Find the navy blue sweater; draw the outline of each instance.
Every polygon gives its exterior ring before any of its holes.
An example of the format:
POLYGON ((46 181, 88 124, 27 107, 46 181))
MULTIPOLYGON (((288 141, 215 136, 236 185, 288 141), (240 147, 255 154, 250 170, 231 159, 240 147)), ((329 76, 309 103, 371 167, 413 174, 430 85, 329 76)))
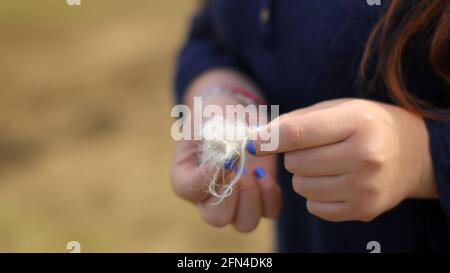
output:
MULTIPOLYGON (((355 86, 357 70, 367 38, 387 3, 382 0, 380 6, 367 4, 378 1, 352 0, 211 0, 194 16, 187 39, 178 57, 175 84, 176 98, 180 101, 188 85, 195 76, 208 69, 216 67, 229 67, 245 73, 260 87, 270 104, 279 104, 281 114, 322 101, 345 97, 360 97, 361 93, 355 86)), ((366 246, 369 241, 379 241, 382 252, 439 251, 450 251, 448 216, 450 207, 450 122, 426 120, 430 138, 430 146, 439 194, 439 200, 407 200, 369 223, 353 221, 349 222, 333 223, 322 220, 307 212, 304 199, 293 191, 290 182, 291 176, 285 169, 280 155, 278 180, 282 188, 284 204, 281 214, 277 220, 278 252, 367 252, 366 246)), ((448 87, 431 75, 431 69, 425 69, 415 61, 423 51, 413 49, 410 59, 412 68, 418 67, 413 79, 413 88, 422 98, 439 103, 441 107, 449 107, 448 87)), ((386 92, 381 90, 375 94, 363 94, 367 98, 392 104, 386 92)))

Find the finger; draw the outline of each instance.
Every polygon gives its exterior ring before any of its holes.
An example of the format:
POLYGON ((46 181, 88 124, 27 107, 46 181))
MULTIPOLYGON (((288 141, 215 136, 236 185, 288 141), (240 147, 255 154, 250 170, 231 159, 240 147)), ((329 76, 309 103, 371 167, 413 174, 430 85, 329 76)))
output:
POLYGON ((306 111, 293 112, 282 115, 267 125, 257 128, 252 134, 252 139, 257 139, 248 143, 247 150, 251 153, 260 156, 275 153, 289 152, 295 150, 314 147, 339 142, 351 136, 356 130, 354 110, 346 103, 341 103, 327 108, 310 111, 306 111), (270 142, 275 143, 278 139, 278 144, 269 151, 263 149, 264 139, 271 136, 270 142))
POLYGON ((209 195, 207 190, 207 186, 209 182, 208 174, 210 171, 210 167, 206 165, 199 166, 196 160, 198 149, 193 143, 180 143, 177 147, 175 154, 174 160, 171 167, 171 179, 173 190, 181 197, 193 203, 197 203, 206 199, 209 195))
POLYGON ((352 149, 347 141, 338 143, 295 151, 286 153, 284 157, 284 164, 287 170, 293 174, 305 176, 323 176, 342 175, 349 172, 354 169, 355 165, 353 158, 351 156, 352 149))
POLYGON ((219 203, 217 203, 217 198, 212 196, 205 200, 197 204, 198 211, 202 219, 209 224, 216 227, 223 227, 232 222, 235 216, 236 209, 239 195, 238 190, 239 186, 236 186, 233 190, 232 194, 224 199, 219 203))
POLYGON ((258 186, 261 193, 262 203, 262 211, 263 216, 269 218, 273 218, 277 217, 281 209, 282 205, 282 197, 281 190, 279 186, 274 179, 270 174, 266 173, 264 169, 258 166, 255 170, 254 174, 256 178, 256 182, 258 186))
POLYGON ((348 206, 346 203, 334 202, 318 202, 310 200, 307 200, 307 208, 310 213, 313 214, 322 219, 334 222, 346 221, 353 220, 348 206))
POLYGON ((293 188, 295 192, 309 200, 319 202, 341 202, 347 200, 350 195, 351 188, 347 184, 344 176, 333 176, 313 177, 293 176, 292 182, 293 188))
POLYGON ((260 193, 258 185, 256 183, 255 179, 250 176, 247 176, 242 180, 239 188, 237 206, 233 224, 236 229, 242 232, 247 232, 253 230, 257 226, 262 215, 261 193, 260 193))

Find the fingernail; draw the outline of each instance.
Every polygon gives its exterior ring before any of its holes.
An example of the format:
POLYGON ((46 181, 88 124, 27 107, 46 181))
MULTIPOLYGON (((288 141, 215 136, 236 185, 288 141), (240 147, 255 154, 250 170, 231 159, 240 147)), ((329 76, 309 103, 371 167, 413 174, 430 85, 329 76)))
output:
POLYGON ((227 170, 231 168, 234 162, 234 159, 229 159, 225 161, 224 164, 224 168, 227 170))
POLYGON ((248 152, 252 155, 256 155, 256 152, 253 141, 251 140, 249 140, 247 144, 247 148, 246 146, 248 152))
POLYGON ((254 174, 257 178, 261 178, 265 177, 266 173, 264 169, 261 167, 257 167, 256 169, 255 167, 254 174))
MULTIPOLYGON (((237 172, 235 173, 240 173, 241 171, 241 167, 239 166, 237 166, 235 170, 237 172)), ((241 173, 245 174, 247 170, 244 166, 243 172, 241 173)))

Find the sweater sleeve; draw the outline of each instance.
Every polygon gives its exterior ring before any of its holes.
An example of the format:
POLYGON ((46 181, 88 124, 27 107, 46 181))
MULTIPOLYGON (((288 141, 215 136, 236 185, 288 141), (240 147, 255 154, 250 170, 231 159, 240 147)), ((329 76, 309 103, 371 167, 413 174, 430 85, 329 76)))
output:
MULTIPOLYGON (((450 121, 440 121, 427 119, 425 122, 429 133, 430 145, 430 149, 438 191, 441 204, 447 215, 450 221, 450 121)), ((450 231, 450 225, 449 227, 449 233, 450 231)))
MULTIPOLYGON (((449 118, 445 120, 437 120, 425 119, 425 123, 429 134, 429 146, 434 169, 435 179, 437 186, 440 202, 447 216, 448 228, 449 236, 450 234, 450 90, 447 82, 441 81, 442 85, 432 86, 433 90, 438 90, 440 96, 438 100, 441 104, 439 105, 440 109, 446 109, 440 112, 449 118)), ((450 67, 450 47, 449 45, 446 61, 447 67, 450 67)))
POLYGON ((177 103, 181 103, 185 92, 191 81, 198 75, 206 70, 215 67, 220 67, 239 68, 234 57, 219 40, 215 31, 211 18, 210 9, 207 3, 193 16, 189 31, 185 42, 180 51, 176 60, 176 70, 174 82, 175 99, 177 103))

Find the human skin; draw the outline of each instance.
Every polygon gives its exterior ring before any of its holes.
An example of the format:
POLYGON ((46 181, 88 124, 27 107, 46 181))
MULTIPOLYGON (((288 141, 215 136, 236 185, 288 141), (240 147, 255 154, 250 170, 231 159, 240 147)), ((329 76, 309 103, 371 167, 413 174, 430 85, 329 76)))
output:
MULTIPOLYGON (((281 192, 274 179, 275 171, 275 153, 285 153, 285 168, 293 174, 292 185, 294 191, 307 199, 307 208, 309 212, 323 219, 331 221, 346 221, 350 220, 369 221, 408 198, 437 198, 437 194, 428 142, 428 133, 422 118, 397 106, 359 99, 340 99, 326 101, 282 115, 278 119, 278 123, 270 123, 266 126, 279 126, 279 147, 273 151, 261 151, 259 139, 254 142, 257 157, 252 157, 248 164, 248 170, 231 196, 218 205, 213 205, 206 189, 208 181, 204 174, 207 170, 196 162, 197 147, 193 141, 182 141, 178 143, 171 167, 171 178, 174 191, 180 196, 196 205, 201 216, 207 223, 219 227, 231 224, 239 231, 251 231, 256 227, 261 217, 276 218, 282 205, 281 192), (260 179, 253 176, 253 170, 256 166, 263 167, 268 175, 260 179)), ((207 72, 198 77, 189 87, 185 97, 185 104, 192 105, 193 97, 212 84, 230 83, 250 90, 258 94, 258 89, 244 75, 225 69, 215 69, 207 72)), ((204 105, 213 104, 222 106, 240 103, 231 97, 221 95, 204 98, 204 105)))

